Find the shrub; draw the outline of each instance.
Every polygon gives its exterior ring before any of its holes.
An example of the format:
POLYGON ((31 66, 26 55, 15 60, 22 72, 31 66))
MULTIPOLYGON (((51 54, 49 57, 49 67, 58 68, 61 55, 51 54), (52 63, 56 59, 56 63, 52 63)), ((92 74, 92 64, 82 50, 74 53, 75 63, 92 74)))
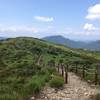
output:
POLYGON ((28 93, 32 92, 30 93, 34 92, 36 94, 40 92, 41 88, 45 85, 46 77, 47 76, 40 76, 36 75, 32 77, 32 80, 31 78, 27 84, 26 84, 25 88, 28 88, 26 89, 28 93))
POLYGON ((56 73, 56 69, 54 67, 50 68, 52 67, 49 67, 47 68, 49 73, 51 74, 56 73))
POLYGON ((34 93, 39 93, 41 89, 41 83, 37 82, 39 81, 34 81, 31 85, 30 83, 31 89, 32 89, 34 93))
POLYGON ((41 75, 45 75, 50 73, 49 72, 47 68, 43 67, 44 68, 41 68, 40 72, 37 74, 41 75))
POLYGON ((54 88, 59 88, 63 86, 64 85, 64 81, 62 77, 60 76, 53 76, 49 83, 50 86, 54 88))

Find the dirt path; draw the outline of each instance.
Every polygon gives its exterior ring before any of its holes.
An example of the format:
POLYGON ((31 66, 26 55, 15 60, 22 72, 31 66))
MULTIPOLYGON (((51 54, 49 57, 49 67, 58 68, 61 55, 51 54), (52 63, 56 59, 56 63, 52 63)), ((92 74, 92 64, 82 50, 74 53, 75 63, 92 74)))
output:
POLYGON ((94 94, 98 93, 100 90, 96 88, 95 89, 95 85, 94 87, 90 87, 89 84, 88 84, 80 79, 79 77, 72 73, 68 73, 68 77, 69 75, 68 80, 68 84, 65 85, 63 89, 57 90, 53 89, 49 87, 48 86, 44 87, 43 91, 40 93, 40 97, 37 99, 33 99, 36 100, 90 100, 89 97, 94 94))
POLYGON ((41 62, 42 55, 40 55, 37 62, 37 65, 40 65, 40 60, 41 62))

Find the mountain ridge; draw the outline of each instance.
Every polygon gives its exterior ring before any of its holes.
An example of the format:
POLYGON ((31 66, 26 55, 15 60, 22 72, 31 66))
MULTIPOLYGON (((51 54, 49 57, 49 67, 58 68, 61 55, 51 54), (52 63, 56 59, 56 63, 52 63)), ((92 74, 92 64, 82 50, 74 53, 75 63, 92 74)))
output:
POLYGON ((44 40, 58 44, 64 45, 72 48, 79 48, 84 49, 93 50, 100 51, 100 40, 88 42, 79 41, 75 41, 64 37, 60 35, 56 35, 54 36, 50 36, 42 38, 44 40))

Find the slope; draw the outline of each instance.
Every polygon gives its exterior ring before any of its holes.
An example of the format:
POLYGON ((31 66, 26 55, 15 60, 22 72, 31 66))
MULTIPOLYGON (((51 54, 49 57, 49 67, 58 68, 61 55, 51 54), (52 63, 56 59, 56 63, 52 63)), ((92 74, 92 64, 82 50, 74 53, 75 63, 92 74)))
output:
MULTIPOLYGON (((18 38, 3 40, 5 41, 0 41, 0 100, 27 100, 30 96, 30 95, 39 93, 43 86, 45 86, 45 83, 49 83, 48 82, 51 78, 51 76, 52 74, 57 75, 59 76, 55 68, 62 60, 65 65, 67 64, 70 64, 70 61, 74 66, 76 61, 81 62, 81 61, 85 63, 87 62, 92 64, 99 62, 99 60, 89 57, 84 54, 79 53, 76 51, 69 48, 65 48, 64 46, 57 45, 37 39, 33 38, 22 37, 18 37, 18 38)), ((82 66, 81 64, 80 66, 82 66)), ((92 66, 91 68, 93 68, 92 66)), ((91 78, 90 76, 89 78, 91 78)))

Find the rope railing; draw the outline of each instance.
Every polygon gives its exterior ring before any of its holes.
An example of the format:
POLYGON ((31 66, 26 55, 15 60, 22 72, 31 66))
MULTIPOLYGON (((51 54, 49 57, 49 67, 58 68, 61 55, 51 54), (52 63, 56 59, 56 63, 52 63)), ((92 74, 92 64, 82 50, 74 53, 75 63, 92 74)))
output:
POLYGON ((93 73, 89 72, 85 70, 85 73, 91 75, 96 75, 93 73))
MULTIPOLYGON (((58 66, 62 71, 61 72, 62 72, 62 75, 65 79, 66 80, 66 84, 68 82, 68 79, 67 78, 68 78, 68 71, 70 71, 70 70, 72 71, 73 70, 73 72, 75 72, 77 75, 80 71, 82 78, 84 78, 85 79, 86 75, 91 75, 91 77, 93 80, 90 80, 92 81, 95 82, 95 86, 98 82, 99 81, 99 75, 100 75, 100 72, 98 71, 98 67, 94 67, 94 69, 93 68, 87 68, 86 66, 82 66, 80 67, 80 66, 71 66, 67 68, 68 69, 64 68, 64 66, 62 68, 61 65, 60 66, 58 66), (66 74, 65 74, 66 71, 66 74), (66 70, 65 69, 66 69, 66 70), (65 75, 64 75, 65 74, 65 75)), ((66 66, 67 66, 67 65, 66 66)))

